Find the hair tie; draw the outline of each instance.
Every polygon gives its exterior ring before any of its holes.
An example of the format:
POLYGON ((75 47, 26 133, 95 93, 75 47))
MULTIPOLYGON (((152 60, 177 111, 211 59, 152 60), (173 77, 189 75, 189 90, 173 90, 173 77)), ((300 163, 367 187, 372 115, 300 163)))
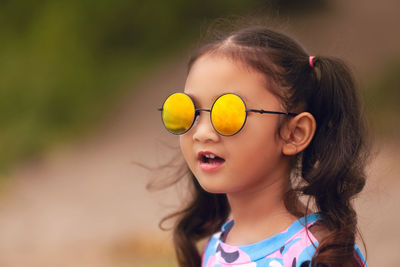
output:
POLYGON ((311 68, 314 68, 313 59, 316 57, 314 56, 309 56, 309 64, 311 68))

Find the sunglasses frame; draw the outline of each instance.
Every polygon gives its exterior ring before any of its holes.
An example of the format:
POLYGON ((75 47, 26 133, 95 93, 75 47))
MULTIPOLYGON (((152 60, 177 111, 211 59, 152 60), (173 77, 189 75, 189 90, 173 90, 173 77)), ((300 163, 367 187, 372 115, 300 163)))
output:
POLYGON ((161 111, 161 119, 164 126, 169 132, 175 135, 180 135, 184 134, 190 130, 196 121, 196 118, 200 115, 200 111, 210 112, 210 121, 215 131, 219 134, 223 136, 231 136, 235 135, 240 132, 246 123, 247 119, 247 113, 249 112, 253 112, 263 114, 276 114, 280 115, 295 116, 299 114, 295 113, 287 112, 272 111, 260 109, 261 110, 253 109, 247 109, 247 107, 246 103, 243 99, 243 98, 238 95, 234 93, 226 93, 222 94, 216 98, 216 99, 213 103, 211 109, 200 109, 202 108, 197 109, 195 104, 191 96, 183 92, 177 92, 169 95, 165 99, 161 108, 157 108, 158 111, 161 111), (215 127, 212 121, 212 112, 214 105, 218 99, 225 95, 234 95, 238 97, 243 103, 245 108, 245 119, 240 129, 235 132, 235 133, 227 135, 220 133, 215 127), (195 109, 195 113, 194 118, 191 125, 190 126, 187 130, 181 133, 176 133, 169 130, 165 125, 163 118, 163 107, 165 103, 168 98, 176 93, 180 93, 184 94, 189 97, 195 109))

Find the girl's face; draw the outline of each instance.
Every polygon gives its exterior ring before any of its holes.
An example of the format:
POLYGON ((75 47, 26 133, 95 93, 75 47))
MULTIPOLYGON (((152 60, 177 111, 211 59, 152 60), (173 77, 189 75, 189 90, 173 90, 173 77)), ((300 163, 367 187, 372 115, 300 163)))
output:
MULTIPOLYGON (((210 112, 200 112, 200 116, 191 129, 180 137, 180 146, 186 162, 202 187, 207 191, 213 193, 226 193, 231 194, 247 192, 254 192, 283 179, 287 178, 289 161, 282 153, 282 141, 278 132, 279 115, 248 112, 246 123, 238 134, 231 136, 221 136, 214 129, 210 120, 210 112), (213 154, 224 160, 208 160, 217 161, 215 165, 208 164, 202 155, 206 152, 213 154)), ((278 111, 283 111, 279 98, 273 94, 266 88, 267 82, 262 74, 252 70, 241 63, 234 61, 222 56, 214 55, 204 55, 195 62, 190 71, 187 78, 184 91, 193 98, 197 108, 210 109, 215 99, 225 93, 234 93, 240 96, 246 103, 248 109, 260 109, 278 111)))

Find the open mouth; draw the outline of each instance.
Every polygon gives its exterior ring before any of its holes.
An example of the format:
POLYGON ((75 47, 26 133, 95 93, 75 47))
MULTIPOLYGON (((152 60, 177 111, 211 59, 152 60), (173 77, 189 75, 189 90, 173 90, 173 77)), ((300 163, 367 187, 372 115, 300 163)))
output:
POLYGON ((200 163, 200 166, 201 170, 206 171, 214 171, 218 169, 225 161, 225 159, 214 154, 210 152, 200 152, 198 155, 198 159, 200 163))
POLYGON ((201 163, 210 164, 221 164, 225 161, 224 159, 213 154, 203 154, 200 158, 201 163))

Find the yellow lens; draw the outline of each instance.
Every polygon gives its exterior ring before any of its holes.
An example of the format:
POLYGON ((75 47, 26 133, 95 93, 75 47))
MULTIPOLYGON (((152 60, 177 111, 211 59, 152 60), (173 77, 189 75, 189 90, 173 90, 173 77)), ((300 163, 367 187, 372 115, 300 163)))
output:
POLYGON ((174 93, 167 98, 163 106, 162 119, 165 126, 171 133, 177 134, 181 134, 187 131, 191 126, 193 122, 195 115, 195 107, 191 98, 187 95, 183 93, 174 93))
POLYGON ((211 119, 215 129, 222 135, 232 135, 238 132, 243 126, 245 122, 246 118, 246 107, 244 103, 240 97, 234 94, 226 94, 219 97, 215 102, 212 108, 211 115, 211 119))

